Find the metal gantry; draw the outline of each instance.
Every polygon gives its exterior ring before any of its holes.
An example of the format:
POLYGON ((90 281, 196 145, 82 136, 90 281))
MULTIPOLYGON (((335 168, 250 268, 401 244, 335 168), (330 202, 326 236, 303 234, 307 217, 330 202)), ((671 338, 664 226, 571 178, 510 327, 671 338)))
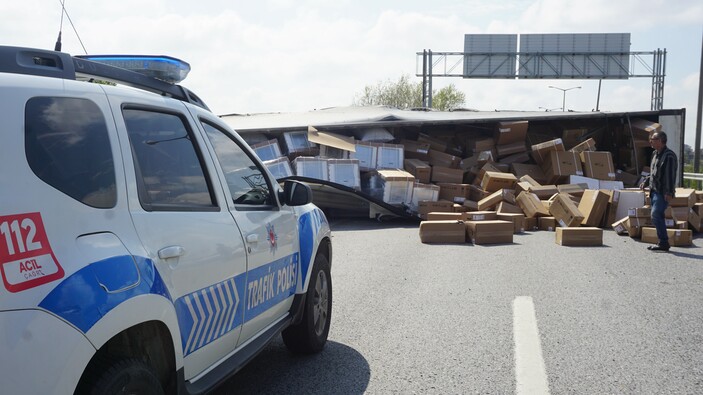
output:
POLYGON ((663 110, 666 61, 667 49, 658 49, 654 51, 633 51, 625 53, 596 53, 592 52, 574 53, 549 52, 535 53, 507 52, 466 53, 460 52, 434 52, 428 49, 417 53, 416 76, 423 78, 423 105, 430 108, 432 104, 432 77, 457 77, 475 79, 609 79, 652 78, 651 102, 650 110, 663 110), (516 65, 515 72, 506 74, 504 68, 512 63, 516 65), (628 62, 622 62, 624 56, 630 57, 628 62), (472 58, 472 63, 467 62, 469 54, 472 58), (617 73, 620 77, 611 77, 617 73), (563 71, 568 69, 568 74, 563 71))

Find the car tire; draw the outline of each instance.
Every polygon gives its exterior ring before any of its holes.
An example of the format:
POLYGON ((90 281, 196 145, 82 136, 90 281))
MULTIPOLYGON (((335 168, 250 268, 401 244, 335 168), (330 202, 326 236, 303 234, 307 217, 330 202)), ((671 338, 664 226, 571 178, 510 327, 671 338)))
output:
POLYGON ((315 259, 309 285, 304 304, 304 310, 301 322, 290 327, 283 331, 282 336, 284 343, 292 353, 309 354, 320 352, 325 346, 330 328, 332 308, 332 283, 330 273, 330 266, 326 256, 318 254, 315 259))
POLYGON ((163 395, 164 391, 159 380, 151 367, 145 363, 137 359, 120 359, 114 362, 104 371, 99 373, 99 376, 95 378, 94 386, 90 390, 90 394, 134 394, 157 395, 163 395))

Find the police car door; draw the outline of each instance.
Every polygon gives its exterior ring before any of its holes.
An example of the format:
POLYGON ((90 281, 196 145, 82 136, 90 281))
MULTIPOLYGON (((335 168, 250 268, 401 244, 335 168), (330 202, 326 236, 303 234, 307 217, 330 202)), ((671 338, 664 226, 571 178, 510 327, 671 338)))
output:
POLYGON ((132 152, 132 160, 125 163, 128 180, 128 186, 130 212, 139 237, 146 251, 148 259, 152 259, 167 288, 175 308, 178 320, 180 334, 185 380, 191 380, 235 349, 241 330, 242 310, 246 262, 243 240, 228 210, 219 179, 194 123, 182 103, 156 99, 150 106, 127 104, 115 107, 122 114, 116 114, 117 120, 123 117, 129 141, 123 143, 123 152, 132 152))
POLYGON ((234 134, 216 118, 202 110, 199 115, 204 131, 210 142, 228 187, 226 192, 229 196, 228 204, 230 211, 244 238, 248 256, 247 267, 248 272, 243 301, 244 305, 244 322, 239 344, 243 343, 255 336, 269 326, 286 317, 291 305, 296 288, 299 268, 299 243, 296 219, 292 207, 278 205, 277 193, 280 187, 276 181, 271 179, 268 173, 250 148, 239 136, 234 134))

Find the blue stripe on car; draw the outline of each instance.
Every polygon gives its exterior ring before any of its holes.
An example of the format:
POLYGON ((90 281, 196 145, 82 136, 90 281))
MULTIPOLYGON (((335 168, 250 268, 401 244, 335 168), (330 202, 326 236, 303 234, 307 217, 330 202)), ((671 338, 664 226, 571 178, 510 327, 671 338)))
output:
POLYGON ((61 317, 75 326, 85 333, 102 317, 124 301, 136 296, 147 294, 160 295, 170 300, 170 295, 161 277, 150 259, 124 255, 109 258, 96 262, 81 269, 64 280, 55 288, 40 302, 39 306, 61 317), (127 288, 122 291, 107 293, 96 279, 109 277, 111 271, 116 278, 121 278, 124 285, 132 280, 124 277, 123 273, 133 272, 136 263, 141 279, 135 286, 127 288))

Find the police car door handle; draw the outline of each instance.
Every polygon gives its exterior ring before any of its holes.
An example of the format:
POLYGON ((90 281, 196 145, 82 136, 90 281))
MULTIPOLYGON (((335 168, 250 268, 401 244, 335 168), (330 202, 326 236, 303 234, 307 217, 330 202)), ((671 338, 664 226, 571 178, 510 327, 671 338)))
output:
POLYGON ((158 251, 158 255, 160 259, 164 259, 173 258, 181 256, 185 254, 185 250, 183 247, 179 246, 168 246, 170 247, 165 247, 161 249, 158 251))
POLYGON ((258 243, 258 234, 250 234, 246 236, 246 240, 248 244, 249 243, 253 244, 258 243))

